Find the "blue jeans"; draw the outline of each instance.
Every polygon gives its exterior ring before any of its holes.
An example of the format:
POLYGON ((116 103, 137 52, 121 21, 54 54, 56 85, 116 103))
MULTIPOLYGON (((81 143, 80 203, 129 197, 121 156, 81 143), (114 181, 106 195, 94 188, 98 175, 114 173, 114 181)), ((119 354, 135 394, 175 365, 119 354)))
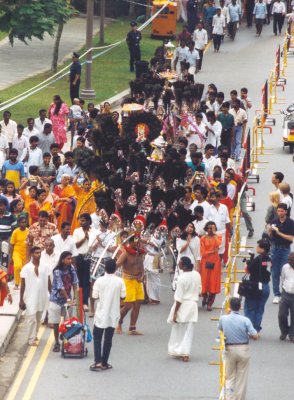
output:
POLYGON ((251 321, 254 327, 258 332, 262 329, 261 327, 261 323, 264 312, 265 305, 269 297, 270 292, 270 288, 268 283, 263 283, 262 293, 260 297, 256 298, 250 299, 246 297, 245 299, 244 308, 244 312, 245 316, 249 318, 251 321))
POLYGON ((281 296, 280 289, 280 278, 282 267, 288 262, 288 258, 290 251, 290 247, 288 248, 283 248, 277 247, 274 245, 272 245, 271 252, 272 269, 271 270, 274 296, 281 296))
POLYGON ((234 131, 234 135, 231 146, 231 154, 234 155, 235 155, 236 160, 239 160, 240 158, 241 149, 242 131, 242 126, 235 126, 234 131))

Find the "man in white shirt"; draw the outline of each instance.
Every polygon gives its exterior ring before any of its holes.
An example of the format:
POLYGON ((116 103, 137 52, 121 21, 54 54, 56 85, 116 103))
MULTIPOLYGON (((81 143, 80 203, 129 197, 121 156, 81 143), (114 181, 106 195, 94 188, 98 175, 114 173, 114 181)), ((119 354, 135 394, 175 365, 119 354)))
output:
POLYGON ((225 2, 224 0, 220 0, 220 5, 221 13, 225 18, 226 25, 228 23, 229 19, 229 15, 227 5, 226 7, 225 2))
POLYGON ((30 146, 29 148, 25 148, 21 157, 22 162, 24 162, 28 171, 30 166, 39 166, 42 164, 43 160, 42 151, 38 146, 39 140, 37 136, 31 136, 29 140, 30 146))
POLYGON ((14 137, 17 133, 17 123, 14 121, 9 118, 11 118, 11 114, 10 111, 5 111, 3 114, 3 119, 4 120, 0 121, 0 124, 2 128, 2 133, 6 138, 8 142, 9 148, 12 148, 12 142, 14 137))
POLYGON ((52 275, 53 269, 57 266, 59 259, 61 253, 56 250, 55 245, 53 238, 54 237, 45 239, 44 248, 45 249, 41 252, 40 265, 44 264, 48 267, 51 279, 52 281, 52 275))
POLYGON ((113 368, 108 362, 112 344, 112 340, 115 329, 119 321, 120 315, 120 302, 126 298, 126 287, 123 279, 114 275, 116 270, 116 261, 110 258, 105 264, 105 276, 98 278, 94 284, 92 294, 93 298, 97 300, 97 303, 94 320, 93 336, 94 352, 94 362, 90 367, 90 371, 99 371, 113 368), (102 339, 104 335, 104 342, 102 347, 102 339))
POLYGON ((238 99, 234 101, 233 106, 229 113, 233 115, 235 123, 234 134, 231 145, 231 157, 234 158, 235 156, 236 161, 240 161, 241 146, 243 127, 243 125, 247 123, 247 115, 246 111, 240 108, 240 99, 239 101, 238 99))
POLYGON ((206 188, 202 186, 198 185, 196 186, 195 184, 194 190, 194 194, 196 199, 194 201, 191 205, 189 209, 191 210, 192 214, 193 214, 196 207, 196 206, 200 206, 202 207, 204 212, 203 216, 207 219, 208 213, 209 215, 210 205, 206 200, 208 193, 208 192, 206 188))
POLYGON ((200 71, 202 67, 203 56, 205 48, 208 42, 208 37, 207 32, 203 27, 203 23, 199 21, 198 25, 198 29, 195 30, 193 34, 193 40, 195 43, 195 47, 199 54, 199 58, 198 71, 200 71))
POLYGON ((206 235, 206 233, 204 229, 206 224, 209 221, 203 216, 204 214, 204 210, 202 206, 199 205, 194 208, 194 213, 195 219, 193 222, 194 227, 197 234, 200 237, 204 235, 206 235))
MULTIPOLYGON (((205 125, 202 121, 203 118, 201 113, 197 113, 195 119, 195 123, 189 125, 188 130, 188 131, 185 135, 188 141, 188 146, 187 146, 189 150, 190 151, 190 146, 191 144, 195 144, 199 150, 200 149, 202 148, 205 141, 206 135, 206 129, 205 125)), ((189 152, 189 157, 191 153, 191 152, 189 152)))
POLYGON ((17 127, 17 135, 13 137, 12 148, 13 148, 18 150, 18 154, 17 159, 19 161, 25 149, 29 148, 29 141, 23 134, 24 126, 20 124, 18 124, 17 127))
POLYGON ((203 163, 205 164, 205 168, 206 176, 208 177, 212 177, 213 173, 213 169, 216 163, 216 159, 213 154, 214 154, 215 150, 214 146, 210 144, 207 144, 205 147, 205 153, 203 157, 203 163))
POLYGON ((280 331, 281 331, 280 340, 285 340, 288 334, 290 341, 294 343, 294 312, 293 314, 294 306, 294 252, 290 252, 288 259, 288 263, 283 266, 281 274, 281 278, 280 282, 282 289, 281 300, 279 304, 279 313, 278 315, 280 331), (290 324, 288 321, 288 316, 290 313, 290 324))
POLYGON ((220 8, 218 8, 215 15, 213 17, 212 21, 212 25, 213 29, 212 29, 214 48, 214 52, 219 52, 219 51, 221 44, 222 37, 223 37, 225 32, 226 22, 225 18, 222 14, 220 8))
POLYGON ((45 109, 41 109, 40 111, 39 109, 39 117, 34 120, 34 128, 38 130, 39 133, 42 133, 44 129, 44 125, 47 123, 50 123, 52 126, 52 124, 51 120, 46 117, 47 113, 45 109))
POLYGON ((212 111, 208 111, 206 115, 208 120, 208 122, 206 126, 207 133, 205 134, 207 135, 206 144, 211 144, 214 146, 215 150, 216 151, 219 144, 222 130, 222 124, 218 121, 216 120, 215 113, 212 111))
POLYGON ((2 132, 2 128, 0 124, 0 169, 1 169, 8 155, 8 148, 9 150, 8 142, 6 137, 2 132))
POLYGON ((180 41, 180 46, 177 47, 175 53, 174 68, 179 76, 180 72, 181 74, 181 62, 187 61, 187 60, 189 57, 189 50, 187 46, 186 47, 186 42, 183 40, 180 41))
POLYGON ((61 226, 61 233, 56 235, 52 236, 52 239, 54 243, 56 251, 61 254, 64 251, 68 251, 73 254, 71 256, 75 257, 79 254, 77 249, 76 244, 73 238, 70 234, 70 230, 71 226, 70 222, 64 221, 61 226))
POLYGON ((188 72, 192 75, 194 76, 194 82, 195 80, 195 76, 197 72, 197 66, 199 62, 200 56, 199 58, 199 53, 195 48, 195 42, 193 41, 191 41, 188 46, 189 50, 188 51, 188 57, 186 61, 188 62, 190 66, 188 72))
POLYGON ((230 221, 229 214, 227 206, 222 204, 219 202, 220 198, 220 193, 216 191, 210 193, 210 197, 211 203, 207 219, 216 223, 217 229, 217 233, 222 235, 222 243, 219 249, 219 255, 223 255, 225 251, 226 240, 226 229, 230 229, 230 221))
POLYGON ((23 267, 20 274, 21 278, 20 299, 19 306, 21 310, 26 310, 26 321, 28 326, 29 336, 28 341, 30 346, 37 346, 38 342, 37 335, 40 324, 42 314, 45 308, 48 297, 48 292, 51 286, 49 277, 50 273, 46 264, 40 264, 41 250, 39 247, 35 246, 31 250, 31 261, 23 267))
POLYGON ((273 5, 272 9, 273 21, 273 31, 276 36, 279 29, 279 34, 281 34, 282 28, 283 26, 286 13, 286 10, 284 2, 280 0, 277 0, 273 5))
MULTIPOLYGON (((54 269, 57 265, 59 260, 60 254, 60 253, 56 251, 54 241, 50 238, 46 238, 45 241, 44 246, 44 250, 41 252, 40 265, 46 265, 48 269, 50 280, 52 285, 53 277, 53 271, 54 269)), ((46 321, 47 313, 49 305, 49 296, 47 299, 45 308, 42 315, 41 322, 46 321)))
POLYGON ((37 136, 39 132, 34 126, 34 122, 35 123, 33 118, 28 118, 27 121, 27 125, 28 125, 25 129, 24 127, 23 135, 29 139, 32 136, 37 136))

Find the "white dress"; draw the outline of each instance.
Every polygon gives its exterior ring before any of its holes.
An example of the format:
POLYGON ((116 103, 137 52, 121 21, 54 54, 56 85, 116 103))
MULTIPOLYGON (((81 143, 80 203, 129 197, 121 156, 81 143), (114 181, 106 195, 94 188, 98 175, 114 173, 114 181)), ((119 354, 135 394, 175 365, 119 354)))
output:
POLYGON ((146 289, 149 299, 156 301, 160 301, 160 275, 159 273, 161 269, 161 252, 160 250, 164 239, 156 239, 153 235, 150 240, 157 248, 157 249, 150 245, 146 245, 146 254, 144 260, 144 265, 146 280, 146 289))
POLYGON ((198 305, 199 295, 201 292, 201 279, 200 274, 196 271, 189 271, 181 274, 178 279, 177 286, 174 297, 175 302, 171 309, 167 322, 172 324, 171 336, 168 345, 168 354, 176 356, 189 356, 192 344, 195 323, 198 321, 198 305), (173 318, 176 302, 180 302, 181 304, 177 313, 177 323, 173 323, 173 318))

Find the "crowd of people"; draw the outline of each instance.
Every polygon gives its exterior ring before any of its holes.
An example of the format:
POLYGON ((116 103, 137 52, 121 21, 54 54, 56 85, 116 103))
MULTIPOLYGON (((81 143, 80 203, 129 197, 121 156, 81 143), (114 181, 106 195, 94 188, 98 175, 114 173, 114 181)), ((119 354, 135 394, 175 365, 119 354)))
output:
MULTIPOLYGON (((55 337, 54 352, 60 352, 59 325, 67 304, 74 305, 73 293, 79 285, 83 291, 83 309, 94 322, 94 363, 89 367, 93 371, 112 368, 108 361, 114 332, 122 334, 125 317, 130 311, 129 335, 143 335, 137 325, 142 302, 159 306, 160 300, 161 274, 167 263, 174 276, 171 288, 175 289, 174 302, 167 321, 173 325, 167 350, 170 355, 189 361, 194 327, 198 317, 198 299, 208 312, 212 311, 216 296, 221 290, 221 272, 228 259, 229 242, 234 229, 233 218, 234 209, 239 199, 249 238, 254 237, 254 228, 246 206, 246 179, 238 170, 251 102, 246 87, 225 93, 211 83, 204 91, 204 85, 195 83, 188 57, 195 61, 195 70, 201 69, 200 47, 197 43, 204 27, 200 23, 194 40, 181 38, 173 62, 177 74, 171 74, 158 48, 148 73, 130 82, 131 96, 123 101, 121 112, 112 111, 109 102, 99 108, 73 97, 70 107, 56 94, 48 110, 40 109, 38 117, 28 117, 26 127, 13 120, 11 112, 5 110, 1 123, 0 147, 2 174, 0 185, 0 241, 10 244, 8 274, 13 275, 15 290, 20 290, 20 309, 26 310, 29 346, 38 346, 37 332, 41 322, 51 324, 55 337), (193 54, 196 45, 198 55, 193 54)), ((269 281, 272 276, 275 304, 279 303, 279 321, 282 341, 288 336, 294 343, 294 277, 293 253, 289 249, 294 237, 294 222, 290 217, 292 202, 290 188, 281 172, 274 172, 275 193, 271 193, 263 238, 258 242, 257 255, 248 266, 249 279, 261 286, 257 297, 245 299, 246 328, 244 344, 233 335, 227 346, 248 345, 248 337, 258 338, 265 304, 269 296, 269 281), (270 252, 272 261, 271 275, 268 270, 270 252), (290 325, 287 319, 289 308, 291 312, 290 325)), ((220 327, 228 338, 234 318, 221 320, 220 327)), ((1 271, 1 301, 10 290, 6 283, 6 274, 1 271)), ((237 314, 241 305, 233 299, 232 308, 237 314)), ((215 43, 218 52, 221 37, 215 43)), ((246 367, 242 375, 246 381, 246 367)), ((246 382, 240 391, 246 391, 246 382)))

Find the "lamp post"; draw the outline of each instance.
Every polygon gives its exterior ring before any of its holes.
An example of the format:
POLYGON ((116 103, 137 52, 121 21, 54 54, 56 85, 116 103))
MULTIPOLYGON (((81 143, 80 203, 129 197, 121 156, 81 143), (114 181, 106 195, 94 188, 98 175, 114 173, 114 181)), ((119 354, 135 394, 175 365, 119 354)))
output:
MULTIPOLYGON (((92 53, 91 51, 86 54, 86 63, 85 84, 85 88, 81 92, 80 98, 84 99, 92 99, 96 97, 96 94, 94 90, 91 86, 92 63, 92 53)), ((86 48, 87 50, 92 48, 93 28, 94 3, 94 0, 87 0, 87 13, 86 36, 86 48)))

